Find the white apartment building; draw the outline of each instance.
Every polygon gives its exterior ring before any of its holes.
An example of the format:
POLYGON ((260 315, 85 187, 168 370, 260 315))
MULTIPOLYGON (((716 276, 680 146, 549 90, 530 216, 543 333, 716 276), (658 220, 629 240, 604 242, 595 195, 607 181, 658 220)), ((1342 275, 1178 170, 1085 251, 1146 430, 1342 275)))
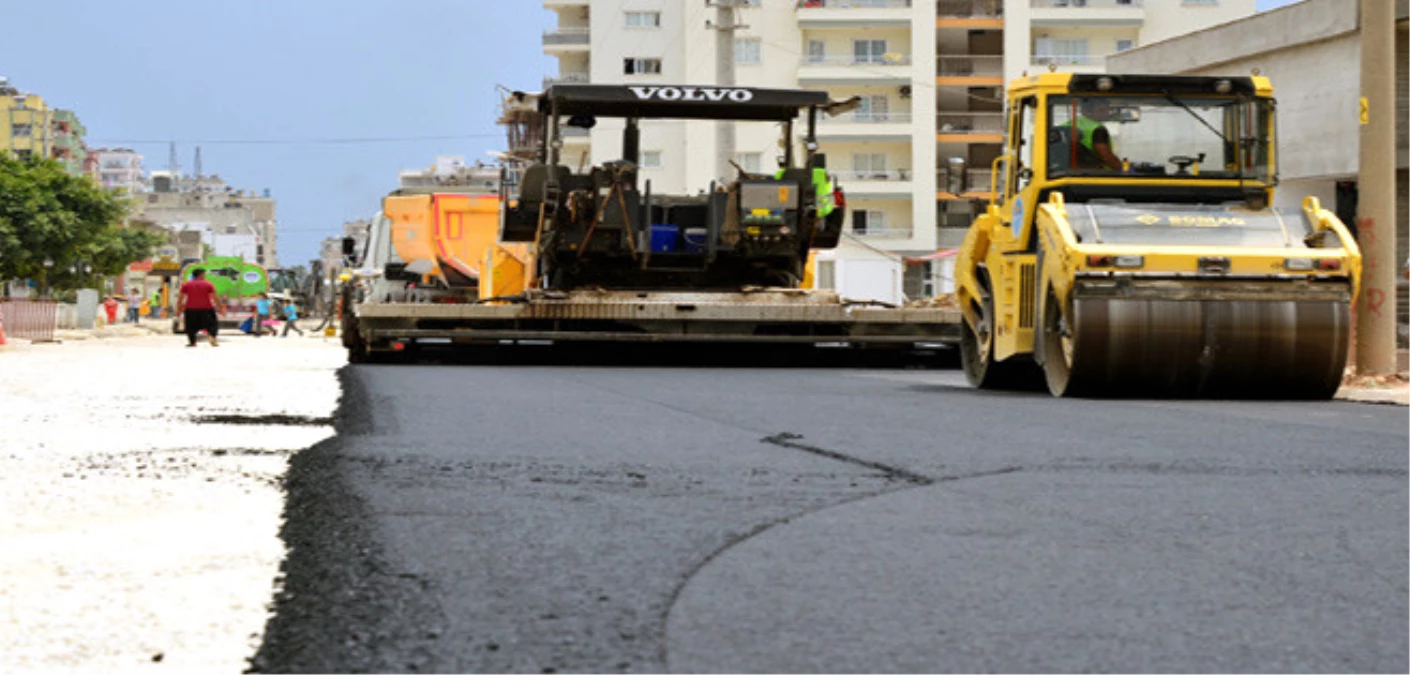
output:
MULTIPOLYGON (((249 235, 256 246, 246 259, 269 268, 277 267, 278 222, 276 212, 276 201, 266 189, 260 193, 233 188, 217 175, 185 176, 167 171, 153 171, 150 175, 151 189, 138 201, 134 217, 173 232, 208 232, 224 235, 249 235)), ((204 243, 213 243, 207 238, 204 243)))
MULTIPOLYGON (((1253 14, 1256 0, 748 0, 735 14, 744 27, 735 34, 736 84, 741 86, 826 89, 835 99, 862 96, 860 109, 818 123, 820 149, 849 198, 847 231, 873 248, 905 255, 918 255, 958 246, 977 206, 989 198, 989 165, 1001 152, 1004 83, 1026 71, 1051 67, 1086 72, 1103 69, 1107 54, 1253 14)), ((702 0, 544 0, 544 7, 557 13, 557 24, 543 35, 543 52, 558 58, 559 71, 544 78, 545 87, 557 82, 620 84, 708 84, 715 80, 715 31, 706 26, 716 12, 702 0)), ((703 191, 714 178, 715 123, 706 121, 654 121, 641 124, 641 177, 658 193, 703 191)), ((621 146, 621 120, 601 120, 592 130, 566 128, 561 161, 575 168, 618 158, 621 146)), ((776 166, 778 129, 767 123, 738 123, 736 129, 736 161, 747 170, 770 170, 776 166)), ((946 290, 945 275, 936 264, 907 265, 905 289, 912 297, 946 290)))
POLYGON ((99 184, 106 188, 117 190, 124 190, 129 194, 135 194, 146 190, 143 156, 130 148, 101 148, 94 150, 99 184))
POLYGON ((460 188, 488 194, 497 193, 500 181, 499 167, 478 161, 472 164, 467 164, 464 156, 436 156, 432 165, 424 169, 402 169, 398 174, 398 188, 404 189, 427 188, 460 188))

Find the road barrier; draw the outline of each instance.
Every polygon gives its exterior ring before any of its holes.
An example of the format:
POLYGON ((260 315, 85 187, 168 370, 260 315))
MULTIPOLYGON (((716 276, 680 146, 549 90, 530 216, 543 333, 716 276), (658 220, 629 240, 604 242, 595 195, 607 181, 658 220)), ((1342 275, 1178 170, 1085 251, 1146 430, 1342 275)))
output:
POLYGON ((37 299, 0 297, 0 320, 8 337, 26 339, 37 342, 46 342, 53 341, 57 323, 57 302, 49 299, 37 299))

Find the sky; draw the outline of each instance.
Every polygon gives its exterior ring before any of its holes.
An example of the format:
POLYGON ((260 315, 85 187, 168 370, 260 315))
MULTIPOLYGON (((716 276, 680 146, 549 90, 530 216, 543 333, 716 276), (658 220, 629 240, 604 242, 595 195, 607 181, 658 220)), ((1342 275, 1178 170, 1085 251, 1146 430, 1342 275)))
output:
POLYGON ((402 168, 425 168, 439 155, 463 155, 472 162, 503 146, 504 133, 494 122, 499 98, 495 85, 534 90, 557 64, 541 52, 542 32, 555 18, 538 0, 246 0, 235 2, 160 0, 118 3, 96 0, 77 0, 57 6, 47 2, 7 2, 0 51, 0 73, 20 90, 41 95, 52 105, 74 110, 87 129, 89 147, 128 146, 144 154, 147 170, 168 169, 169 141, 175 139, 181 168, 190 173, 196 146, 200 145, 204 173, 218 174, 237 189, 269 190, 278 201, 279 263, 288 267, 315 258, 322 238, 340 235, 343 221, 373 216, 402 168), (305 141, 334 138, 425 139, 359 143, 310 143, 305 141), (281 141, 270 143, 218 143, 212 141, 281 141))
MULTIPOLYGON (((74 110, 87 128, 89 147, 131 147, 144 154, 147 170, 167 170, 170 142, 175 141, 182 171, 191 172, 195 147, 201 147, 203 173, 219 175, 236 189, 267 190, 277 199, 280 265, 290 266, 314 259, 322 238, 341 235, 342 222, 374 215, 384 194, 395 188, 398 170, 429 166, 437 155, 462 155, 472 162, 503 146, 503 130, 494 124, 499 98, 497 86, 535 90, 557 64, 542 52, 541 35, 556 19, 538 0, 244 0, 218 3, 201 0, 145 0, 122 3, 99 0, 72 0, 59 6, 46 2, 6 2, 4 39, 0 39, 0 74, 20 90, 41 95, 54 106, 74 110)), ((1256 0, 1259 11, 1289 4, 1295 0, 1256 0)))

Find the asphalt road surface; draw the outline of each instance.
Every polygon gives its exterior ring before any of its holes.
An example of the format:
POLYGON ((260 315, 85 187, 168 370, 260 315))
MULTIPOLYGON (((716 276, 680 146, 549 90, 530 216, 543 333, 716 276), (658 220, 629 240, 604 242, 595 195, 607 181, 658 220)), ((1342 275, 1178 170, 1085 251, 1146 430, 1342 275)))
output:
POLYGON ((294 457, 288 482, 285 582, 253 669, 262 671, 775 672, 1185 671, 1408 672, 1407 413, 1403 407, 1330 402, 1056 400, 1041 394, 975 392, 957 371, 629 367, 439 366, 354 366, 345 370, 338 437, 294 457))

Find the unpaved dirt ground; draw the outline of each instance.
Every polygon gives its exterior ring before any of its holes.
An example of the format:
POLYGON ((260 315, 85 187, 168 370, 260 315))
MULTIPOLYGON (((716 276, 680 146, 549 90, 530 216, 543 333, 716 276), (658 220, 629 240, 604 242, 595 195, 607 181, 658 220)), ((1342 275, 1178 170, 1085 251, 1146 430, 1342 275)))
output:
POLYGON ((218 348, 186 349, 183 338, 170 335, 70 341, 55 345, 13 345, 0 350, 0 600, 0 671, 96 671, 241 672, 259 643, 285 549, 278 535, 283 513, 282 480, 290 454, 328 438, 339 391, 335 375, 344 355, 333 340, 229 338, 218 348))

